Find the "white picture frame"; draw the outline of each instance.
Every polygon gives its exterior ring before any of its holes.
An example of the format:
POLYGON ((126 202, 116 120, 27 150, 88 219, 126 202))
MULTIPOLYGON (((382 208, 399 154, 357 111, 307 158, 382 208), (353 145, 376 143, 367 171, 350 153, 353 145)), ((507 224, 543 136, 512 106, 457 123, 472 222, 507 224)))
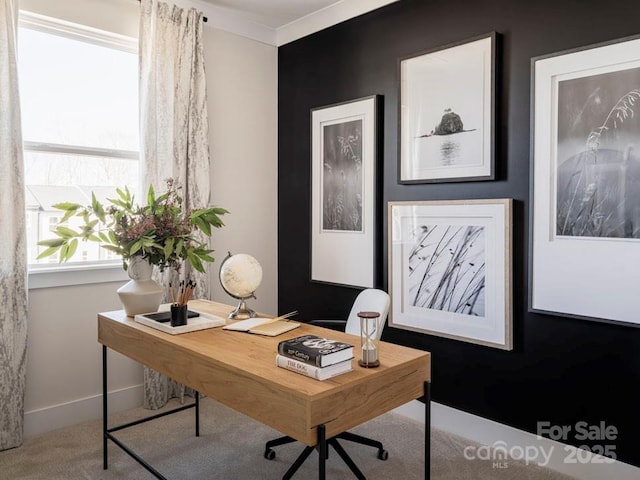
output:
POLYGON ((381 96, 376 95, 311 110, 311 281, 365 288, 374 287, 376 271, 375 244, 377 195, 376 188, 376 174, 378 151, 378 106, 381 96))
POLYGON ((474 38, 428 50, 399 59, 399 147, 398 180, 400 184, 491 180, 495 179, 495 113, 496 49, 497 33, 491 32, 474 38))
POLYGON ((532 139, 531 238, 529 310, 540 313, 640 326, 636 300, 640 278, 640 156, 634 146, 640 144, 640 38, 637 36, 532 59, 532 139))
POLYGON ((433 201, 408 201, 388 202, 389 233, 389 289, 391 296, 389 326, 506 350, 512 350, 512 295, 511 272, 512 224, 512 199, 489 199, 483 200, 433 201))

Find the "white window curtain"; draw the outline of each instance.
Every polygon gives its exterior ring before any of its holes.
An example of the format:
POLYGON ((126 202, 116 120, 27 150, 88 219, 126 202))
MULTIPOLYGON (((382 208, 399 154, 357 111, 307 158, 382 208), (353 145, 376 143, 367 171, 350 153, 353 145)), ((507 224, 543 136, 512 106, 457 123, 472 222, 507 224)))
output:
MULTIPOLYGON (((185 208, 200 208, 209 205, 210 187, 207 103, 202 36, 203 14, 193 9, 184 9, 154 0, 141 0, 140 41, 140 73, 141 177, 145 189, 150 183, 160 192, 166 178, 173 177, 182 187, 185 208)), ((145 368, 144 381, 144 404, 146 408, 156 409, 162 407, 170 398, 185 395, 184 387, 153 370, 145 368)), ((208 275, 189 270, 185 264, 182 274, 198 282, 193 298, 209 298, 208 275)), ((167 273, 156 279, 163 285, 168 285, 167 273)))
POLYGON ((0 231, 2 235, 2 244, 0 250, 0 451, 22 445, 23 434, 24 398, 27 325, 27 269, 24 182, 20 112, 16 58, 16 37, 18 6, 17 0, 0 0, 0 231))

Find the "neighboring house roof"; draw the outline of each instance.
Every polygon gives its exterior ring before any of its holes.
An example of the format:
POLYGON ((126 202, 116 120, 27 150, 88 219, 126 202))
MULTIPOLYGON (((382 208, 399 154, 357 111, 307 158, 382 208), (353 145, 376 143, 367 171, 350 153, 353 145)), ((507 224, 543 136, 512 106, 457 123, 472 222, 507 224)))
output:
POLYGON ((60 211, 52 207, 55 204, 65 202, 77 203, 81 205, 86 205, 90 203, 90 198, 79 188, 75 186, 61 186, 39 185, 27 185, 26 190, 30 192, 39 208, 45 211, 53 211, 57 212, 60 211))
POLYGON ((40 204, 36 198, 28 188, 25 189, 25 206, 27 210, 37 210, 40 208, 40 204))
POLYGON ((64 202, 77 203, 83 206, 90 205, 92 197, 92 192, 95 193, 97 199, 104 205, 109 205, 108 198, 114 199, 118 197, 115 186, 59 186, 37 185, 27 185, 25 188, 25 199, 27 209, 38 209, 51 212, 59 212, 59 210, 53 208, 53 205, 64 202))

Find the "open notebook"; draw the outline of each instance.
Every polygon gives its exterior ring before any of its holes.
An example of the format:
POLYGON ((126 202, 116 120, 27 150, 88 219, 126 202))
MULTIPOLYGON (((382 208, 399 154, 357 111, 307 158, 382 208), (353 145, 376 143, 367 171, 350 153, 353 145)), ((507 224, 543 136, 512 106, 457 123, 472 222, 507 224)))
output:
POLYGON ((256 317, 231 323, 223 327, 223 329, 227 330, 247 332, 261 335, 272 336, 276 336, 294 329, 300 326, 300 323, 293 322, 285 320, 280 320, 261 317, 256 317))

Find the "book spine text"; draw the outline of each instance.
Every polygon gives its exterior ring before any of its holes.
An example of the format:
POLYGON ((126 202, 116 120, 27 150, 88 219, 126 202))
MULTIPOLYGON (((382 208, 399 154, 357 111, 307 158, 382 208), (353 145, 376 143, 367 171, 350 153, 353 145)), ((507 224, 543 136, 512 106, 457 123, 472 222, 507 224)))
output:
POLYGON ((278 366, 312 378, 319 379, 318 374, 318 368, 319 368, 301 361, 295 360, 294 358, 282 357, 277 358, 277 364, 278 366))
POLYGON ((278 349, 278 354, 291 358, 296 359, 310 365, 318 367, 321 365, 321 356, 316 352, 300 348, 297 346, 290 346, 283 342, 279 344, 278 349))

